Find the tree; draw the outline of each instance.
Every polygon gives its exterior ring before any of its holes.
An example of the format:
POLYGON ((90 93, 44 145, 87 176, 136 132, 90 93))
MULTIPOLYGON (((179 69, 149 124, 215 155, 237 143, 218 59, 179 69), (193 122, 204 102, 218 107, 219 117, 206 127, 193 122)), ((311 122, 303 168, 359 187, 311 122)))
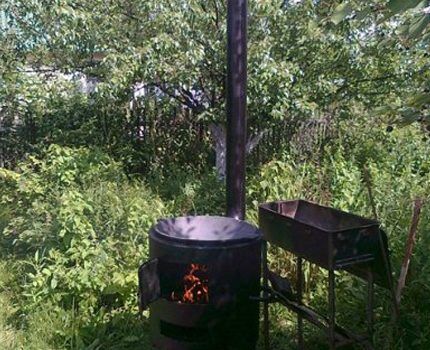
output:
MULTIPOLYGON (((49 2, 38 0, 5 0, 1 6, 7 20, 7 30, 2 33, 2 66, 0 74, 3 89, 0 93, 2 111, 35 124, 36 136, 31 145, 41 142, 82 143, 98 144, 121 157, 131 157, 130 162, 140 162, 142 153, 148 154, 158 147, 137 148, 130 144, 128 128, 139 123, 142 113, 151 118, 170 118, 173 108, 191 112, 191 119, 207 124, 224 122, 226 62, 226 9, 224 0, 101 1, 83 0, 77 3, 64 0, 49 2), (57 81, 55 86, 46 84, 57 71, 64 73, 80 72, 99 81, 96 91, 89 96, 76 93, 71 96, 63 91, 74 91, 68 82, 57 81), (136 85, 153 92, 139 96, 139 104, 146 109, 135 114, 130 108, 136 85), (36 76, 28 71, 44 73, 36 76)), ((330 1, 274 1, 250 0, 249 29, 249 124, 251 129, 277 128, 278 123, 288 121, 292 129, 299 120, 317 119, 330 113, 334 120, 353 118, 359 109, 369 114, 369 122, 376 115, 390 122, 400 116, 414 120, 426 118, 428 102, 428 52, 426 15, 423 23, 410 26, 407 32, 414 35, 414 45, 398 36, 402 24, 415 17, 408 11, 387 19, 387 7, 385 1, 330 1)), ((392 0, 387 5, 391 12, 400 2, 392 0)))

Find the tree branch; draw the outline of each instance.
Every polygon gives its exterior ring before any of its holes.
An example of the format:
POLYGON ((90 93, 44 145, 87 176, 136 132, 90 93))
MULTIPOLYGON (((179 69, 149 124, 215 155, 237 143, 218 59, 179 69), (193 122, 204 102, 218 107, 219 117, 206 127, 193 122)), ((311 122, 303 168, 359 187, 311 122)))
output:
POLYGON ((402 292, 405 286, 406 280, 413 251, 416 241, 417 231, 421 213, 421 210, 424 202, 420 199, 416 199, 414 202, 413 214, 411 224, 409 231, 408 238, 406 246, 406 250, 397 287, 396 294, 397 303, 400 303, 402 292))

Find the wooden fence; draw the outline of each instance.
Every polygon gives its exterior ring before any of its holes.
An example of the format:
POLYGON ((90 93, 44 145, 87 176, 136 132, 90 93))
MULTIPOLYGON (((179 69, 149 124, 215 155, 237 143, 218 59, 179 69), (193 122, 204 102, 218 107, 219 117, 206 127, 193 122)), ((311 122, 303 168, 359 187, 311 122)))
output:
MULTIPOLYGON (((123 125, 114 125, 121 130, 120 134, 121 142, 116 142, 126 146, 133 151, 130 156, 135 165, 141 163, 132 172, 145 173, 153 164, 175 163, 179 166, 188 166, 215 164, 215 153, 208 123, 200 121, 190 109, 171 106, 151 106, 150 110, 144 104, 133 107, 131 117, 123 118, 123 125)), ((29 117, 27 120, 13 125, 0 125, 0 166, 9 168, 13 168, 18 160, 33 149, 36 144, 48 145, 45 141, 47 137, 41 132, 42 128, 29 117)), ((271 159, 280 152, 285 151, 295 130, 286 121, 270 128, 263 128, 258 125, 249 125, 250 136, 263 133, 262 138, 249 156, 247 162, 249 166, 257 166, 271 159)), ((119 154, 122 150, 116 150, 115 155, 119 154)), ((73 142, 69 144, 65 145, 74 146, 73 142)), ((67 133, 68 129, 62 132, 67 133)), ((111 150, 111 146, 106 148, 111 150)))

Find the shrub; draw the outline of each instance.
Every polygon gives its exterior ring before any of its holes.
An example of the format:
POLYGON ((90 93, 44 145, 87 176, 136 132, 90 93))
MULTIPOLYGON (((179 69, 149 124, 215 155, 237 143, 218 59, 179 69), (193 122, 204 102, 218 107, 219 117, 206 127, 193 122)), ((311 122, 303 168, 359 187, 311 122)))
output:
MULTIPOLYGON (((85 324, 96 317, 118 308, 135 309, 138 264, 147 258, 147 232, 157 219, 164 215, 164 206, 159 198, 151 193, 141 182, 128 180, 122 172, 121 166, 96 150, 63 148, 52 145, 42 159, 30 158, 20 166, 16 173, 8 173, 9 183, 3 183, 4 191, 1 198, 1 207, 10 214, 3 233, 3 244, 13 244, 15 255, 24 267, 23 292, 25 300, 21 300, 21 306, 26 313, 33 313, 49 304, 58 315, 58 308, 72 311, 85 324)), ((66 326, 63 335, 69 334, 66 326)))

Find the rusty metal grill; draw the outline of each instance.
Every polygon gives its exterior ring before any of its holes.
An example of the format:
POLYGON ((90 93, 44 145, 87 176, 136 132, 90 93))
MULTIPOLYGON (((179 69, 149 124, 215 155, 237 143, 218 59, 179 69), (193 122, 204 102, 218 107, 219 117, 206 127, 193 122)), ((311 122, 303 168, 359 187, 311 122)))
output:
POLYGON ((259 206, 259 222, 265 243, 263 247, 263 281, 265 308, 264 307, 266 343, 268 338, 268 313, 267 309, 269 301, 278 301, 298 314, 298 336, 299 348, 304 349, 303 328, 303 318, 325 331, 329 337, 330 350, 351 343, 360 343, 367 348, 372 348, 371 341, 373 329, 373 310, 374 288, 375 283, 390 290, 395 305, 395 300, 386 234, 381 230, 378 222, 338 210, 302 200, 268 202, 259 206), (368 285, 367 320, 368 333, 365 337, 357 335, 351 331, 342 328, 336 324, 335 270, 344 270, 365 280, 368 285), (302 267, 303 259, 313 263, 329 271, 328 292, 328 317, 321 315, 302 303, 303 278, 302 267), (294 254, 297 258, 297 279, 296 294, 292 295, 291 290, 285 290, 286 281, 268 269, 267 264, 267 242, 280 247, 294 254))

